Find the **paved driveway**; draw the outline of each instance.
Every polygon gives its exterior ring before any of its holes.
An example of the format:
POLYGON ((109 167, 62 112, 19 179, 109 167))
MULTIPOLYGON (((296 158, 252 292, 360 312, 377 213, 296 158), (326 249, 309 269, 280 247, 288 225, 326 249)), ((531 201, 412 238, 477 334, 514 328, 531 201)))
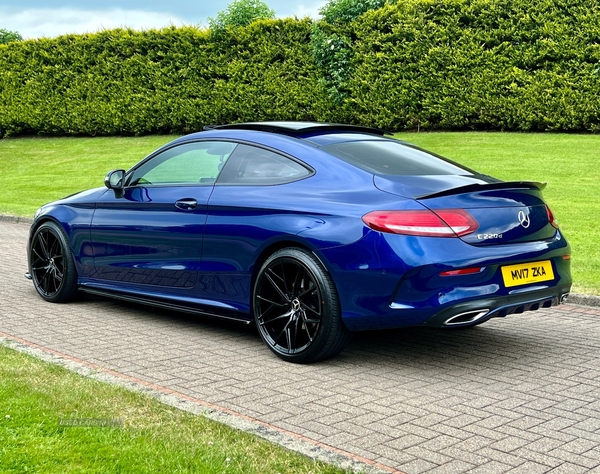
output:
POLYGON ((600 472, 600 309, 571 305, 494 320, 476 328, 451 331, 416 329, 357 334, 351 346, 335 359, 306 367, 284 363, 271 354, 253 329, 88 296, 67 306, 44 303, 22 275, 26 270, 25 248, 28 225, 0 222, 0 235, 3 263, 0 267, 0 332, 97 365, 231 410, 271 425, 405 473, 436 472, 600 472))

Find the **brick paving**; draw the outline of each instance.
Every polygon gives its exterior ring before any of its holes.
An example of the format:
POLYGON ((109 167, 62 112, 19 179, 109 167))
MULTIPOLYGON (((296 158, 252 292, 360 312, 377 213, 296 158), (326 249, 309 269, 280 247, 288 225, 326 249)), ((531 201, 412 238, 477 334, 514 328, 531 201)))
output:
POLYGON ((284 363, 270 353, 254 329, 90 296, 73 303, 59 306, 43 302, 25 277, 27 224, 0 221, 0 241, 6 263, 0 267, 0 332, 248 416, 273 426, 406 473, 600 473, 600 308, 572 305, 511 316, 470 329, 449 331, 420 328, 357 334, 349 347, 337 358, 307 367, 284 363))

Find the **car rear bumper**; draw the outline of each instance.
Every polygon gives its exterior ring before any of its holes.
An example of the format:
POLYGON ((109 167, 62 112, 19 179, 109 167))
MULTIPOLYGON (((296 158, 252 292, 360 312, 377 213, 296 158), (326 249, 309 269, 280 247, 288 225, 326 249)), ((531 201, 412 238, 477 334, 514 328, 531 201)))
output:
POLYGON ((475 247, 458 239, 412 238, 373 232, 355 244, 321 251, 340 292, 343 322, 352 331, 418 326, 423 325, 437 327, 466 326, 480 323, 492 318, 552 306, 559 303, 570 291, 572 282, 570 270, 570 246, 559 232, 552 240, 499 246, 475 247), (530 262, 550 262, 554 273, 553 280, 514 286, 506 286, 501 268, 530 262), (481 271, 471 274, 447 277, 443 275, 446 271, 480 266, 481 271))
POLYGON ((504 297, 489 298, 461 303, 445 308, 426 320, 423 325, 433 327, 465 327, 481 323, 495 317, 505 317, 512 314, 518 314, 528 311, 533 311, 543 308, 548 308, 566 302, 570 291, 570 285, 562 285, 557 287, 504 297))

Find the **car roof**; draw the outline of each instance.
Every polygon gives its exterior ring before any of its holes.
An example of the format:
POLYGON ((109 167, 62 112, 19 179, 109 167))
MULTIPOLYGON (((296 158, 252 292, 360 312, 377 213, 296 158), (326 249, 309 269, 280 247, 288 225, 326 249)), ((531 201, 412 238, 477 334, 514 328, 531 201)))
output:
POLYGON ((204 131, 213 130, 245 130, 260 131, 301 138, 308 138, 317 135, 339 133, 359 133, 380 136, 384 136, 387 132, 381 129, 354 125, 314 122, 292 121, 267 121, 265 122, 250 122, 220 125, 208 125, 204 127, 204 131))

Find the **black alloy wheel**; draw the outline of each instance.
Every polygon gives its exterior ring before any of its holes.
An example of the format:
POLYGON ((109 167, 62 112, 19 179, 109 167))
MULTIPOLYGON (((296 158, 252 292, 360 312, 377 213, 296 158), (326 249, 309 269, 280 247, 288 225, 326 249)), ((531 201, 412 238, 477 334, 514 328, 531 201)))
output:
POLYGON ((30 260, 29 265, 33 283, 39 295, 48 302, 63 302, 73 299, 77 291, 77 276, 72 254, 63 231, 54 222, 45 222, 37 228, 31 240, 31 245, 29 255, 30 260))
POLYGON ((309 252, 299 248, 286 248, 276 252, 268 258, 261 268, 254 287, 253 304, 256 325, 263 340, 275 354, 286 361, 298 363, 307 363, 329 358, 341 352, 351 338, 351 334, 343 324, 337 291, 331 277, 318 259, 309 252))

